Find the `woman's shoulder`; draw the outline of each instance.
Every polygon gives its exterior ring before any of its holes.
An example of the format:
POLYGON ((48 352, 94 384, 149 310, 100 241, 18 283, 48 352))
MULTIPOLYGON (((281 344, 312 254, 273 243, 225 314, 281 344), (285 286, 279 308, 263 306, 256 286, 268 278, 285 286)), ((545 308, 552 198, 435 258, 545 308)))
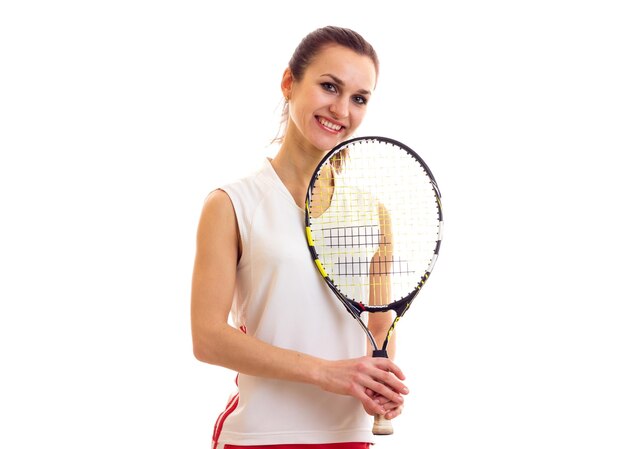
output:
POLYGON ((259 197, 267 193, 268 189, 272 183, 271 168, 269 161, 264 161, 264 163, 255 171, 226 184, 222 185, 219 189, 233 199, 238 198, 246 198, 251 199, 259 197))
POLYGON ((209 193, 205 199, 202 210, 202 219, 211 221, 215 220, 222 221, 228 221, 227 218, 234 215, 233 205, 229 195, 224 190, 216 189, 209 193))

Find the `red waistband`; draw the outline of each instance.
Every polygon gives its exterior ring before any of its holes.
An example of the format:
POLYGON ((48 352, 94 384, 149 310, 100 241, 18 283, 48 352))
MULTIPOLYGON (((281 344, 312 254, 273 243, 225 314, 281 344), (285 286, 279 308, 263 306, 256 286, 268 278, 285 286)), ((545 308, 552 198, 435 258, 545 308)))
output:
POLYGON ((347 443, 312 444, 289 444, 273 445, 251 446, 241 446, 226 444, 223 449, 370 449, 370 443, 361 443, 349 442, 347 443))

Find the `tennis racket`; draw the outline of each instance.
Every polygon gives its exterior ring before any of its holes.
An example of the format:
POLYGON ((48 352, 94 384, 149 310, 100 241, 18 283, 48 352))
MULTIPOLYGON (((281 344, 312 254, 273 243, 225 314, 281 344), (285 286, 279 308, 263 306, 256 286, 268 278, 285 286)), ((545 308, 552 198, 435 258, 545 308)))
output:
MULTIPOLYGON (((362 137, 345 141, 330 151, 317 166, 308 187, 305 206, 305 226, 308 245, 313 259, 320 273, 330 288, 367 335, 375 357, 387 357, 387 346, 399 320, 405 313, 430 276, 438 256, 442 236, 443 222, 439 188, 430 170, 420 156, 404 144, 386 137, 362 137), (366 323, 364 312, 373 313, 390 311, 395 313, 383 343, 379 346, 366 323)), ((375 416, 373 434, 384 435, 393 433, 391 422, 382 416, 375 416)))

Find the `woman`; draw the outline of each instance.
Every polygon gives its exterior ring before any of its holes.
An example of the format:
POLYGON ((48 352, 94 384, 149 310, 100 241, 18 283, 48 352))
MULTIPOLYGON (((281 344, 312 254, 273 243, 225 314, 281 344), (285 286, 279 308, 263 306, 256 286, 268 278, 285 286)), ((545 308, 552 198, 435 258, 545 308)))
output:
MULTIPOLYGON (((282 78, 281 87, 286 103, 286 128, 279 151, 257 173, 212 192, 205 202, 198 227, 196 256, 193 278, 191 312, 194 353, 198 360, 232 369, 238 373, 238 390, 216 423, 213 437, 215 448, 260 447, 290 448, 305 444, 307 448, 355 449, 368 447, 372 440, 370 414, 384 414, 390 420, 401 413, 404 394, 408 393, 402 372, 391 360, 366 356, 365 338, 361 329, 347 314, 317 273, 304 240, 303 224, 305 192, 315 167, 326 153, 355 132, 363 119, 378 77, 378 60, 374 49, 355 31, 337 27, 325 27, 310 33, 297 47, 282 78)), ((386 318, 373 315, 368 324, 375 334, 382 335, 387 329, 386 318)))

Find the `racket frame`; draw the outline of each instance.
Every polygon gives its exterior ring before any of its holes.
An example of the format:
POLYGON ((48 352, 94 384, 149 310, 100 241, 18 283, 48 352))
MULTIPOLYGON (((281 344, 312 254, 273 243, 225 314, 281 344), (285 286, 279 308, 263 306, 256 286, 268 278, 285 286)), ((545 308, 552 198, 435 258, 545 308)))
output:
POLYGON ((372 346, 374 357, 387 357, 387 346, 399 320, 407 311, 415 298, 429 278, 438 256, 442 238, 443 220, 440 190, 430 168, 418 154, 406 145, 394 139, 378 136, 366 136, 352 138, 338 144, 325 155, 316 167, 308 187, 305 200, 305 230, 309 250, 316 266, 326 283, 349 312, 358 322, 365 332, 372 346), (317 252, 311 229, 310 206, 313 190, 322 168, 334 155, 355 143, 361 141, 370 141, 372 140, 393 145, 402 149, 418 161, 428 176, 435 195, 439 217, 439 235, 434 250, 431 262, 427 270, 423 275, 412 292, 402 298, 387 305, 367 305, 346 297, 338 288, 325 270, 317 252), (396 316, 388 330, 385 340, 380 348, 376 342, 370 330, 361 318, 363 312, 375 313, 393 311, 396 316))

